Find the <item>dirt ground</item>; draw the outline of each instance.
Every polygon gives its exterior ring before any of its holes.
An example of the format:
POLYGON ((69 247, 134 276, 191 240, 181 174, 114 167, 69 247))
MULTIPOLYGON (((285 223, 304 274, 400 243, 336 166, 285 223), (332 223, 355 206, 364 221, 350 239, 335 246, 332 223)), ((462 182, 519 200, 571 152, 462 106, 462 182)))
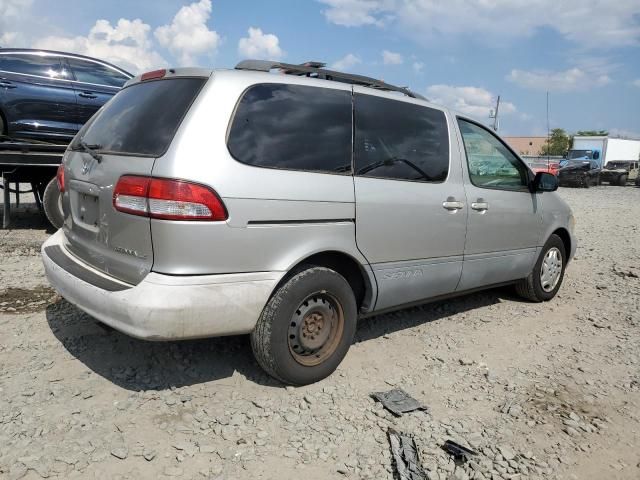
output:
POLYGON ((323 382, 303 388, 286 388, 267 377, 253 360, 247 336, 176 343, 144 343, 108 329, 60 298, 48 287, 39 258, 39 247, 50 233, 32 205, 14 212, 14 229, 0 232, 0 478, 162 478, 273 479, 394 478, 386 430, 391 428, 414 436, 428 479, 639 479, 640 471, 640 188, 607 186, 588 189, 560 189, 560 194, 571 204, 577 219, 578 250, 558 296, 549 303, 533 304, 518 300, 507 287, 361 321, 353 347, 336 373, 323 382), (397 419, 370 398, 370 393, 401 387, 429 408, 428 412, 412 412, 397 419), (478 451, 468 462, 457 463, 439 447, 450 438, 478 451))

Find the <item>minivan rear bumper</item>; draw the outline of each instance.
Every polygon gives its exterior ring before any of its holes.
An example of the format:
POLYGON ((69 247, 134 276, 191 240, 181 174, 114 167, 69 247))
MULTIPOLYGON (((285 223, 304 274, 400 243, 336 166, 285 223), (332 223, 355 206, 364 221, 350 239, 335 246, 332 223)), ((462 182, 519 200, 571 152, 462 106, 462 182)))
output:
POLYGON ((284 272, 266 272, 187 276, 171 276, 151 272, 138 284, 134 286, 117 281, 76 258, 64 248, 64 232, 60 230, 42 245, 42 256, 46 274, 51 285, 67 300, 98 320, 130 336, 148 340, 170 340, 198 338, 248 333, 252 331, 272 291, 284 272))

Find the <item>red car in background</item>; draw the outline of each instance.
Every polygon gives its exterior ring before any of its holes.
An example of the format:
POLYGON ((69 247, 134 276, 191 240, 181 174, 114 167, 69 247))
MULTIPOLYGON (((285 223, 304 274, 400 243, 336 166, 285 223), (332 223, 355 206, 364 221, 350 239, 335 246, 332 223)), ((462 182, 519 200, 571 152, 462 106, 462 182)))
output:
POLYGON ((540 160, 536 161, 527 163, 534 173, 542 172, 546 172, 552 174, 556 176, 558 175, 559 167, 559 162, 554 160, 540 160))

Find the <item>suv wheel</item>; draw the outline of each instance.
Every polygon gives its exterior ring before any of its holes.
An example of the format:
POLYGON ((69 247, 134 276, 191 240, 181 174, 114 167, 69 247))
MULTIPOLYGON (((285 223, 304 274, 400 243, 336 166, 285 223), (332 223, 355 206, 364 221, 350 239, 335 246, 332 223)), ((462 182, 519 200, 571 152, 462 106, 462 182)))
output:
POLYGON ((525 279, 516 284, 516 292, 523 298, 536 302, 548 301, 556 295, 562 283, 566 264, 566 253, 564 245, 561 239, 553 233, 546 243, 537 261, 531 274, 525 279))
POLYGON ((618 185, 621 186, 626 186, 627 181, 628 177, 626 174, 623 174, 618 177, 618 185))
POLYGON ((276 290, 265 307, 251 335, 251 345, 257 361, 266 372, 284 383, 295 385, 304 385, 316 382, 328 376, 337 368, 349 349, 355 333, 357 320, 357 308, 354 294, 348 282, 339 273, 324 267, 309 267, 292 276, 276 290))

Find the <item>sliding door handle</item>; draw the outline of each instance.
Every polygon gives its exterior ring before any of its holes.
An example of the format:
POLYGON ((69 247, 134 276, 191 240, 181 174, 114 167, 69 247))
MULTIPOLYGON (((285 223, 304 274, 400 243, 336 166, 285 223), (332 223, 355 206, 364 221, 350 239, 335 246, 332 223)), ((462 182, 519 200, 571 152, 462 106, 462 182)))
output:
POLYGON ((476 202, 471 203, 471 207, 473 210, 480 211, 484 211, 488 210, 489 206, 488 202, 480 201, 476 202))

